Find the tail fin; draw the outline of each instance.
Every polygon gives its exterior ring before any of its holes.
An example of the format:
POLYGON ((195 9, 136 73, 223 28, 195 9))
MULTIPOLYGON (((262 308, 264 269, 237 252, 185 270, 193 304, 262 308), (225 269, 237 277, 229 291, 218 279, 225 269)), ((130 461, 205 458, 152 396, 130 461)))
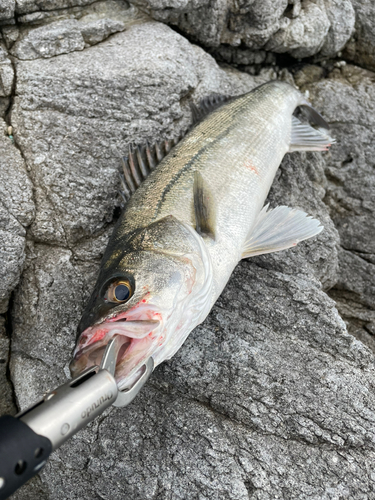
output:
POLYGON ((298 151, 326 151, 335 141, 327 132, 324 128, 315 129, 308 124, 300 122, 295 116, 292 116, 292 123, 291 140, 289 148, 289 152, 298 151))

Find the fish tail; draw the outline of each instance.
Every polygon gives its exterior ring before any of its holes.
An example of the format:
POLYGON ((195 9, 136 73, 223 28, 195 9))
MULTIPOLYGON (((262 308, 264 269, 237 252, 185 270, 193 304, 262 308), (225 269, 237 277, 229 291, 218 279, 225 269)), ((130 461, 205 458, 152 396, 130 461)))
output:
POLYGON ((297 107, 303 107, 311 121, 318 128, 316 128, 307 123, 302 123, 299 119, 292 115, 292 127, 290 144, 289 148, 289 152, 298 151, 327 151, 330 146, 335 143, 335 139, 331 137, 328 131, 330 127, 328 123, 323 118, 301 94, 301 97, 297 107))

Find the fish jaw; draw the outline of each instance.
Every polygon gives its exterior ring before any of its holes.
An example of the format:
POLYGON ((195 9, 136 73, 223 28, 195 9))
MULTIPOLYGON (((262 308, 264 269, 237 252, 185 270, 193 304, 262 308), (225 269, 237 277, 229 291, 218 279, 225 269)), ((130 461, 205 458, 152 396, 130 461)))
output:
POLYGON ((113 337, 117 337, 116 346, 116 354, 117 358, 115 376, 116 381, 120 387, 129 382, 132 375, 136 375, 138 371, 151 355, 157 345, 161 344, 163 337, 163 323, 161 314, 149 309, 146 313, 140 309, 136 313, 137 320, 131 310, 86 329, 81 335, 73 354, 73 359, 70 365, 70 370, 73 378, 89 367, 100 365, 107 344, 113 337))

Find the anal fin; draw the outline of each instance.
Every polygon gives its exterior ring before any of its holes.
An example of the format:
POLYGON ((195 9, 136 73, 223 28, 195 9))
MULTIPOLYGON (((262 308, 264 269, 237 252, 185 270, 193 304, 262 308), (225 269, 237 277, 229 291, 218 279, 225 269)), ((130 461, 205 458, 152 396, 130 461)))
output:
POLYGON ((193 187, 194 197, 194 207, 196 223, 196 231, 202 236, 207 236, 215 240, 215 226, 214 215, 213 198, 200 173, 196 171, 194 174, 194 183, 193 187))
POLYGON ((269 205, 266 205, 259 214, 255 225, 249 234, 245 242, 242 252, 242 258, 244 258, 269 253, 286 249, 294 246, 299 242, 319 234, 324 229, 318 220, 314 219, 301 210, 296 209, 292 209, 286 206, 279 206, 269 211, 268 210, 269 205))
POLYGON ((335 142, 335 140, 329 136, 328 131, 322 128, 315 129, 306 123, 303 123, 294 116, 292 116, 292 124, 291 141, 289 149, 289 152, 298 151, 324 151, 328 150, 329 146, 335 142))

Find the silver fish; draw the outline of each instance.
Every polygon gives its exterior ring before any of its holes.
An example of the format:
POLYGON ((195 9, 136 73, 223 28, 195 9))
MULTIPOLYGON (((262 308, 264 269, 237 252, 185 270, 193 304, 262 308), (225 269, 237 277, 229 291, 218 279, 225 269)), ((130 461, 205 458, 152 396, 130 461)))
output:
POLYGON ((287 83, 274 81, 261 86, 251 92, 231 100, 212 112, 182 139, 148 176, 148 167, 154 168, 155 161, 138 153, 138 171, 132 160, 125 172, 129 193, 134 191, 114 230, 102 261, 97 283, 80 322, 71 371, 73 375, 99 362, 108 341, 116 334, 120 340, 116 376, 120 389, 132 383, 146 360, 152 355, 156 365, 173 356, 193 329, 205 319, 228 281, 234 268, 242 258, 290 248, 300 241, 318 234, 324 227, 301 211, 283 206, 268 210, 264 203, 278 168, 285 154, 294 151, 326 151, 333 141, 327 133, 328 126, 323 119, 310 105, 301 93, 287 83), (319 129, 299 121, 293 114, 298 106, 304 106, 319 129))

